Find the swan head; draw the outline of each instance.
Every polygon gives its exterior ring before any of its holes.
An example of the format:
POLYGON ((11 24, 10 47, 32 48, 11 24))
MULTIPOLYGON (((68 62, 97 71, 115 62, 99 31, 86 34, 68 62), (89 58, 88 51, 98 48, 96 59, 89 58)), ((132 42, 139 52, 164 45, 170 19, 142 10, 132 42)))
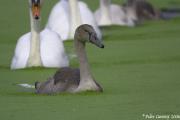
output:
POLYGON ((47 81, 43 82, 35 82, 35 90, 37 91, 34 91, 38 94, 48 94, 53 93, 54 83, 54 79, 52 78, 48 78, 47 81))
POLYGON ((82 24, 84 25, 81 25, 76 29, 74 38, 79 41, 85 44, 87 42, 91 43, 95 45, 100 48, 104 48, 104 46, 102 42, 102 40, 100 40, 97 36, 97 35, 94 29, 91 25, 86 24, 82 24))
POLYGON ((36 18, 36 20, 40 19, 40 13, 41 7, 43 0, 29 0, 29 4, 32 14, 35 20, 36 18))

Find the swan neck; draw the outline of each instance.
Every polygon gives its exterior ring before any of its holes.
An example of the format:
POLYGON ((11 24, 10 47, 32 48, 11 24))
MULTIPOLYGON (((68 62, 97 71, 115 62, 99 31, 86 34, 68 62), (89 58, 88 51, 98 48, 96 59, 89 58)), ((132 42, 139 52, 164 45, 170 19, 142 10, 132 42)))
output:
POLYGON ((73 38, 76 28, 80 25, 81 25, 82 21, 81 20, 80 9, 78 5, 78 0, 69 0, 69 9, 70 7, 69 11, 70 9, 69 13, 70 11, 69 15, 70 14, 69 18, 70 16, 69 23, 70 21, 70 25, 69 28, 70 26, 70 30, 69 37, 72 38, 73 38))
POLYGON ((34 19, 30 8, 30 17, 31 27, 31 31, 30 46, 30 51, 28 60, 27 65, 27 66, 31 67, 32 66, 41 66, 42 62, 41 64, 40 51, 40 20, 36 20, 34 19))
POLYGON ((90 71, 90 67, 88 61, 85 49, 85 43, 78 41, 80 40, 75 40, 75 47, 76 53, 78 57, 80 68, 80 78, 82 82, 86 81, 87 80, 91 80, 93 79, 92 75, 90 71))
POLYGON ((100 0, 100 5, 101 19, 102 23, 106 22, 105 23, 107 24, 111 24, 111 20, 110 9, 111 5, 110 7, 111 3, 111 0, 100 0))
POLYGON ((101 11, 106 12, 108 14, 110 10, 110 8, 111 0, 100 0, 100 7, 101 11))

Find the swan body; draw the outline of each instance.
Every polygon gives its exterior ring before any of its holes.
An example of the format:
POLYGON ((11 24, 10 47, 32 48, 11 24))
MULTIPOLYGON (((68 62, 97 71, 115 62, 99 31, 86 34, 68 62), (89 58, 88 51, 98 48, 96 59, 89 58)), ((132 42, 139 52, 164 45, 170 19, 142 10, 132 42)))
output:
POLYGON ((60 0, 54 7, 51 12, 49 18, 47 25, 47 27, 56 32, 61 36, 62 40, 73 39, 75 31, 78 26, 82 24, 89 24, 93 26, 99 38, 101 38, 102 37, 101 32, 97 25, 96 21, 93 14, 86 4, 84 2, 76 0, 60 0))
POLYGON ((69 62, 64 49, 63 43, 59 35, 56 33, 52 31, 47 28, 40 32, 39 24, 40 24, 39 16, 36 16, 34 17, 32 12, 30 8, 31 27, 31 32, 27 33, 21 37, 19 39, 16 46, 14 56, 12 60, 11 67, 11 69, 20 69, 28 67, 44 66, 45 67, 64 67, 69 65, 69 62))
POLYGON ((74 44, 77 56, 78 56, 79 64, 79 69, 77 68, 72 68, 68 67, 60 68, 52 77, 48 79, 44 82, 37 82, 35 83, 36 93, 39 94, 49 94, 67 92, 74 93, 84 91, 93 91, 102 92, 103 90, 101 86, 97 83, 92 74, 90 70, 90 67, 87 58, 85 48, 86 41, 96 45, 97 47, 104 48, 104 45, 103 45, 101 40, 99 40, 92 26, 85 24, 80 26, 76 29, 74 40, 74 44))
POLYGON ((100 0, 100 8, 96 10, 94 15, 95 15, 96 20, 99 26, 115 25, 130 26, 134 26, 135 24, 136 17, 133 10, 130 9, 132 8, 125 8, 125 7, 114 4, 111 4, 111 0, 100 0))
POLYGON ((128 9, 127 10, 128 19, 134 19, 137 24, 140 23, 141 23, 145 20, 156 20, 160 18, 160 11, 154 8, 152 4, 149 2, 147 1, 149 0, 126 0, 126 3, 124 4, 124 8, 128 9))
MULTIPOLYGON (((55 33, 52 31, 48 29, 46 29, 42 31, 40 35, 40 52, 42 64, 42 66, 47 67, 64 67, 69 65, 68 59, 65 53, 63 44, 62 43, 59 39, 59 36, 55 33)), ((12 69, 19 69, 26 68, 27 66, 27 62, 29 57, 30 49, 30 45, 31 33, 29 32, 21 37, 18 41, 16 47, 14 56, 12 61, 11 68, 12 69)))
POLYGON ((158 10, 155 9, 151 3, 146 0, 128 0, 127 2, 127 6, 133 6, 135 9, 138 20, 138 21, 149 20, 157 19, 159 18, 159 14, 158 10))

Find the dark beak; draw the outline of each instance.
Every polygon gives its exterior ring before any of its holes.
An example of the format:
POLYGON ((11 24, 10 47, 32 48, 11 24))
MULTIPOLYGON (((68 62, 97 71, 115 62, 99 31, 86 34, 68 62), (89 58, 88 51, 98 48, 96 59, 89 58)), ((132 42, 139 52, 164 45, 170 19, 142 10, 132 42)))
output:
POLYGON ((104 47, 103 43, 100 48, 104 48, 104 47))
POLYGON ((99 39, 96 34, 92 33, 91 35, 90 33, 90 39, 89 37, 90 42, 100 48, 104 48, 104 46, 102 42, 103 41, 99 39))

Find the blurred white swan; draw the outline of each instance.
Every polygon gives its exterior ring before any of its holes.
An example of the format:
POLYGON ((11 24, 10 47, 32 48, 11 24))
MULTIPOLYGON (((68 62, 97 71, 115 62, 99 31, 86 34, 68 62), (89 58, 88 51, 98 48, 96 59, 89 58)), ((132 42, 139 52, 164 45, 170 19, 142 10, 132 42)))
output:
POLYGON ((31 30, 32 31, 22 36, 18 41, 15 49, 15 53, 11 64, 11 69, 20 69, 28 67, 38 66, 51 67, 64 67, 69 65, 69 62, 67 56, 66 56, 62 40, 61 39, 58 34, 46 28, 41 32, 40 31, 40 9, 42 2, 42 0, 29 0, 30 12, 31 30))
POLYGON ((75 31, 75 30, 79 25, 83 24, 87 24, 92 25, 96 32, 99 38, 101 38, 102 37, 101 32, 97 25, 96 21, 93 14, 86 4, 84 2, 76 0, 60 0, 54 7, 51 12, 48 22, 47 27, 56 32, 61 36, 62 40, 73 39, 75 31))
POLYGON ((95 15, 94 13, 97 22, 99 26, 116 25, 133 26, 135 25, 135 22, 137 18, 136 19, 136 15, 133 7, 125 7, 114 4, 111 4, 111 0, 100 0, 100 8, 96 10, 95 15))

